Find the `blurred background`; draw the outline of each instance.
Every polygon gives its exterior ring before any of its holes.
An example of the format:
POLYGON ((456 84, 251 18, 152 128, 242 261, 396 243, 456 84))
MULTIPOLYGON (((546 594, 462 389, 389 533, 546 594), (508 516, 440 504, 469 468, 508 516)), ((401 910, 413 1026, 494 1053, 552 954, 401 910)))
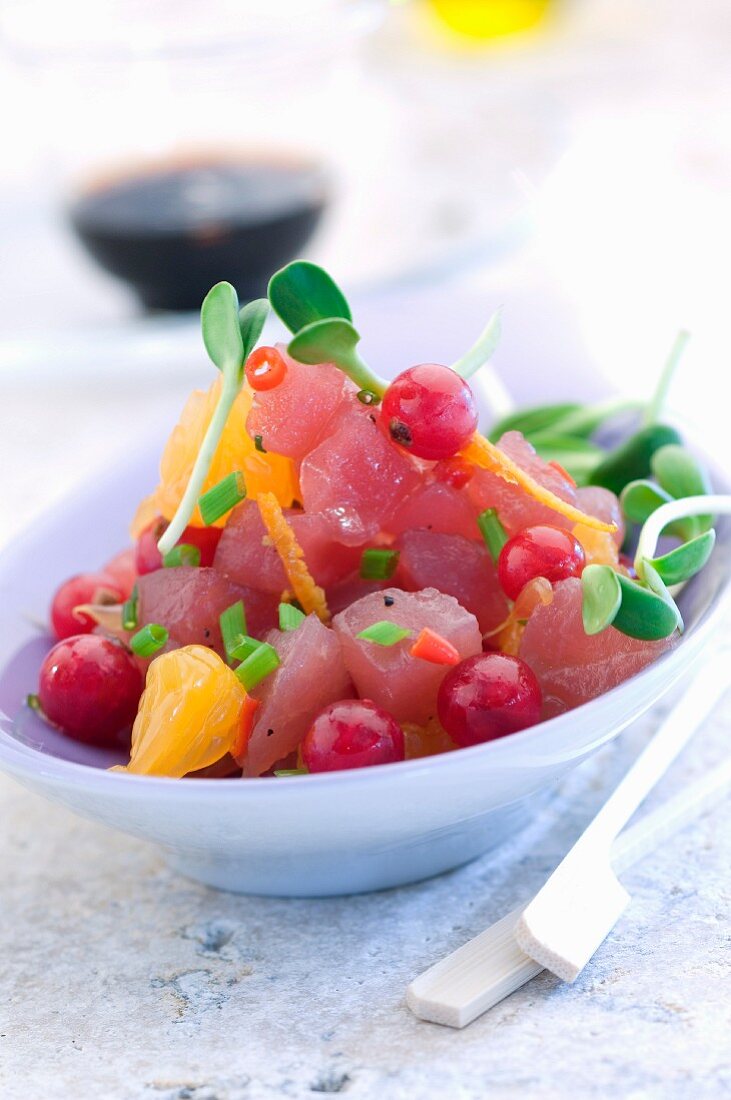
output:
POLYGON ((235 283, 242 297, 260 295, 273 268, 302 253, 328 267, 350 295, 370 359, 387 375, 420 360, 452 361, 472 341, 494 308, 503 306, 504 337, 495 362, 510 392, 521 402, 618 391, 638 398, 648 394, 679 328, 689 328, 693 337, 672 400, 726 463, 731 459, 727 411, 729 258, 731 254, 731 6, 724 0, 342 0, 70 0, 0 0, 0 89, 4 154, 0 162, 0 544, 81 477, 167 430, 191 385, 208 385, 211 369, 202 352, 195 312, 207 287, 223 277, 235 283))

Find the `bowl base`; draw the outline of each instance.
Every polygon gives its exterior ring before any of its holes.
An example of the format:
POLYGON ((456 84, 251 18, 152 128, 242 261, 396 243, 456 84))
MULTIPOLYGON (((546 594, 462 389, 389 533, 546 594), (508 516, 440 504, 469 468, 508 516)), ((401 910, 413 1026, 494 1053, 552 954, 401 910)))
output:
POLYGON ((460 867, 498 848, 535 820, 536 812, 550 799, 554 786, 512 804, 449 828, 381 848, 374 846, 364 851, 344 850, 316 851, 311 854, 241 853, 224 858, 211 852, 167 851, 168 862, 176 872, 210 887, 227 892, 265 896, 311 898, 359 894, 412 884, 460 867))

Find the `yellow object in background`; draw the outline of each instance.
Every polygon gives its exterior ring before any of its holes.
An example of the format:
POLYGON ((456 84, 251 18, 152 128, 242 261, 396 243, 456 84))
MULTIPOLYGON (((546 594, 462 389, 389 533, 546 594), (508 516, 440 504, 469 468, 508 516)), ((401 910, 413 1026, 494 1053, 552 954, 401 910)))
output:
POLYGON ((452 30, 472 38, 485 39, 499 37, 528 29, 536 25, 543 17, 549 5, 550 0, 429 0, 432 8, 439 18, 452 30))

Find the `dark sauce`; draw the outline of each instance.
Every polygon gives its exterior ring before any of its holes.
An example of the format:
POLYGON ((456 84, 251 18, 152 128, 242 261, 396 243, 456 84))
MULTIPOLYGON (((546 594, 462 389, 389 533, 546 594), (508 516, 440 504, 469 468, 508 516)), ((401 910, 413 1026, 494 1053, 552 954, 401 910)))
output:
POLYGON ((325 175, 316 164, 295 160, 253 159, 244 161, 208 161, 164 166, 113 180, 84 192, 74 203, 70 212, 74 227, 91 254, 108 271, 131 284, 147 307, 177 310, 197 310, 211 285, 225 278, 235 286, 242 301, 265 295, 269 274, 299 254, 317 226, 328 197, 325 175))

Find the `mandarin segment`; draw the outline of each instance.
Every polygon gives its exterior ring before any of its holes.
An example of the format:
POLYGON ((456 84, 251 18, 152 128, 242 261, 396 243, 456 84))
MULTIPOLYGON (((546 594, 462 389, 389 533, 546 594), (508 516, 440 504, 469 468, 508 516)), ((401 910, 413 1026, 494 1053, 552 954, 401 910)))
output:
POLYGON ((131 758, 126 770, 132 774, 177 777, 212 766, 242 743, 242 718, 253 718, 246 691, 235 675, 213 651, 204 646, 192 645, 158 656, 148 668, 146 683, 132 733, 131 758))
MULTIPOLYGON (((164 449, 160 467, 160 482, 154 493, 142 501, 132 523, 132 533, 135 538, 159 516, 171 521, 183 496, 204 437, 220 396, 222 382, 219 376, 207 391, 196 390, 190 395, 164 449)), ((248 496, 256 497, 263 492, 273 492, 283 506, 290 506, 299 491, 292 461, 278 454, 257 452, 255 441, 246 433, 246 421, 252 405, 252 392, 245 386, 235 399, 212 461, 201 493, 212 488, 232 472, 243 471, 248 496)), ((204 525, 197 506, 189 522, 196 527, 204 525)), ((227 519, 223 516, 216 521, 216 526, 224 526, 227 519)))

